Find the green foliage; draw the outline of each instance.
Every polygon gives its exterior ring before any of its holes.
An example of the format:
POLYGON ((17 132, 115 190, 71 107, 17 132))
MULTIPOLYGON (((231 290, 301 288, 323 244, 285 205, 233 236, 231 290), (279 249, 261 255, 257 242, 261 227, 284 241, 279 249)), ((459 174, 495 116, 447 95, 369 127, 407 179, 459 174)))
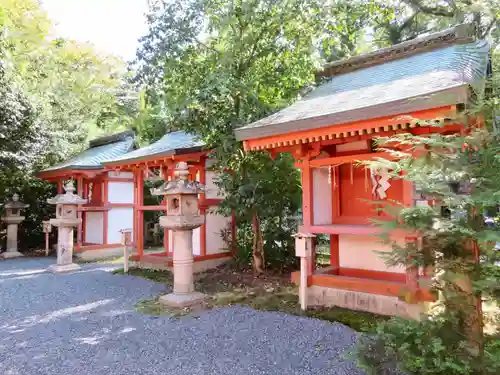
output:
POLYGON ((36 0, 0 0, 0 203, 16 191, 21 193, 22 199, 30 204, 26 220, 21 227, 20 241, 23 248, 36 246, 44 242, 41 233, 41 221, 50 217, 52 210, 47 206, 46 198, 54 193, 51 186, 34 178, 33 172, 60 161, 82 148, 90 137, 132 125, 134 121, 135 107, 134 90, 126 84, 125 64, 117 59, 97 54, 91 46, 67 40, 51 38, 52 24, 36 0))
POLYGON ((361 342, 357 349, 358 365, 369 373, 379 375, 389 374, 396 367, 406 374, 430 375, 473 374, 497 374, 500 369, 499 355, 500 349, 498 338, 492 337, 486 341, 485 346, 484 356, 480 357, 471 355, 468 342, 447 319, 440 318, 434 319, 425 319, 420 322, 407 320, 399 318, 394 318, 389 321, 378 324, 375 336, 362 337, 361 342))

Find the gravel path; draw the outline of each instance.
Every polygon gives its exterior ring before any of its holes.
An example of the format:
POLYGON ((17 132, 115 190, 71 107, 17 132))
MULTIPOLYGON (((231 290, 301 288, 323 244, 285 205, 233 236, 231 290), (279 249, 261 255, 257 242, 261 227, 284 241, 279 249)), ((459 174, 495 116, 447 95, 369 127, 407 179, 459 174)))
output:
POLYGON ((0 375, 123 375, 142 374, 195 375, 305 374, 363 375, 353 364, 343 359, 344 350, 355 341, 355 332, 342 325, 277 313, 259 312, 248 308, 238 307, 225 308, 204 312, 199 316, 176 319, 144 315, 134 311, 134 304, 141 299, 148 299, 166 291, 165 286, 141 278, 112 275, 110 265, 85 264, 82 271, 67 275, 54 275, 42 272, 54 259, 23 259, 0 262, 0 375))

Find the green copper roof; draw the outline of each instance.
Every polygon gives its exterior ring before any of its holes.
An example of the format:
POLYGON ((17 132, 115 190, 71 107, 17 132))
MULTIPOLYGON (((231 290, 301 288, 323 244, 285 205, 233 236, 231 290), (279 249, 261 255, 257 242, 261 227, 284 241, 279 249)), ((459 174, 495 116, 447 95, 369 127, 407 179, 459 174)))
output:
POLYGON ((105 164, 120 163, 126 161, 131 161, 157 155, 160 156, 169 156, 201 151, 205 143, 201 141, 192 135, 182 131, 175 131, 164 135, 161 139, 149 145, 120 156, 106 160, 105 164))
POLYGON ((374 65, 335 76, 290 106, 258 121, 235 130, 237 139, 242 140, 257 138, 371 119, 467 102, 472 87, 479 93, 483 92, 490 46, 484 41, 470 42, 470 38, 467 43, 443 46, 429 51, 419 52, 413 50, 400 58, 379 62, 374 65))
POLYGON ((133 149, 134 145, 134 132, 128 131, 117 134, 96 139, 90 142, 90 148, 76 155, 68 160, 41 171, 44 172, 49 172, 67 169, 99 169, 103 168, 102 163, 108 159, 117 157, 126 153, 133 149))

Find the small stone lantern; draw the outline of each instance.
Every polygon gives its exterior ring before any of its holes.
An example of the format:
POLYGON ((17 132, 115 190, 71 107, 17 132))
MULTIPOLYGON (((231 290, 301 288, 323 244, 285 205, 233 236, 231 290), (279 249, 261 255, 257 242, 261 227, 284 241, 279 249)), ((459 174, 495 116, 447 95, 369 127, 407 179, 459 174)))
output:
POLYGON ((205 216, 200 214, 198 206, 198 194, 204 193, 204 186, 195 181, 188 181, 189 172, 187 163, 181 162, 177 164, 174 174, 175 179, 167 182, 157 189, 150 190, 153 195, 165 195, 166 215, 159 218, 159 223, 165 230, 173 230, 175 248, 173 252, 173 262, 174 284, 173 293, 160 297, 160 301, 168 306, 181 308, 190 306, 204 301, 205 295, 194 291, 193 264, 193 249, 192 244, 193 230, 204 224, 205 216))
POLYGON ((18 250, 18 225, 26 218, 23 216, 21 216, 21 210, 30 206, 24 203, 19 200, 19 196, 16 192, 12 197, 12 200, 7 202, 4 206, 5 213, 2 219, 7 225, 7 244, 6 251, 0 255, 0 257, 5 259, 19 257, 24 256, 18 250))
POLYGON ((73 248, 74 228, 81 224, 82 219, 77 216, 78 205, 87 203, 87 200, 80 197, 74 193, 75 189, 72 181, 69 181, 64 188, 66 194, 60 194, 53 198, 47 200, 49 204, 56 204, 56 218, 50 219, 50 224, 58 228, 57 257, 57 264, 49 266, 49 271, 58 273, 74 271, 81 268, 79 265, 73 263, 73 248))

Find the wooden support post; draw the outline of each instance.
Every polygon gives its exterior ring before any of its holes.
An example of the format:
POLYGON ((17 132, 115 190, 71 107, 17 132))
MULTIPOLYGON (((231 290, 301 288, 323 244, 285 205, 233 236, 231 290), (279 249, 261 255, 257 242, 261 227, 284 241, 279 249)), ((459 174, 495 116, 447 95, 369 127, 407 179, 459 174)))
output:
MULTIPOLYGON (((303 222, 304 227, 308 228, 314 225, 313 206, 313 183, 312 168, 310 167, 309 160, 305 160, 303 164, 301 171, 302 191, 302 200, 303 222)), ((309 276, 313 273, 316 267, 315 262, 315 255, 316 250, 314 245, 313 247, 311 256, 309 262, 309 276)))
MULTIPOLYGON (((82 231, 83 227, 82 223, 80 223, 77 228, 77 245, 75 250, 78 251, 81 249, 83 240, 82 231)), ((77 193, 81 198, 83 194, 83 176, 78 176, 77 181, 77 193)), ((78 210, 78 218, 83 219, 82 211, 78 210)), ((83 206, 79 204, 78 208, 80 209, 83 206)))
MULTIPOLYGON (((143 256, 144 250, 144 212, 138 207, 137 216, 137 241, 136 248, 140 260, 143 256)), ((144 206, 144 172, 142 169, 138 169, 137 174, 137 205, 140 206, 144 206)))
POLYGON ((302 191, 302 200, 303 220, 303 224, 305 227, 309 227, 313 225, 313 188, 312 173, 312 169, 308 163, 310 161, 305 161, 302 170, 301 168, 302 191))
MULTIPOLYGON (((103 242, 104 244, 108 244, 108 235, 109 217, 109 213, 106 209, 103 214, 103 242)), ((110 180, 106 179, 103 182, 103 196, 102 198, 104 206, 109 204, 108 192, 109 190, 109 181, 110 180)))
POLYGON ((133 192, 134 190, 133 200, 134 198, 133 207, 133 245, 137 247, 138 241, 138 232, 137 228, 138 214, 137 216, 138 208, 138 185, 137 172, 134 168, 133 173, 134 183, 134 187, 133 192))
MULTIPOLYGON (((332 210, 332 225, 339 218, 341 214, 340 197, 340 177, 339 168, 336 166, 331 166, 330 169, 331 178, 332 210)), ((330 266, 336 268, 335 274, 339 274, 338 273, 340 266, 340 257, 339 234, 331 234, 330 237, 330 266)))
POLYGON ((339 244, 339 235, 330 235, 330 266, 336 268, 336 273, 334 274, 337 274, 340 267, 340 263, 339 244))
MULTIPOLYGON (((207 237, 206 232, 207 234, 206 219, 207 221, 206 212, 206 208, 202 208, 200 211, 201 214, 205 216, 205 222, 200 228, 200 255, 205 256, 207 252, 207 237)), ((198 169, 199 177, 199 182, 204 185, 206 184, 205 158, 201 158, 200 165, 198 169)), ((204 193, 200 194, 200 199, 205 200, 207 194, 204 193)))
POLYGON ((57 194, 62 194, 64 193, 63 188, 63 180, 61 179, 60 178, 57 182, 57 194))

